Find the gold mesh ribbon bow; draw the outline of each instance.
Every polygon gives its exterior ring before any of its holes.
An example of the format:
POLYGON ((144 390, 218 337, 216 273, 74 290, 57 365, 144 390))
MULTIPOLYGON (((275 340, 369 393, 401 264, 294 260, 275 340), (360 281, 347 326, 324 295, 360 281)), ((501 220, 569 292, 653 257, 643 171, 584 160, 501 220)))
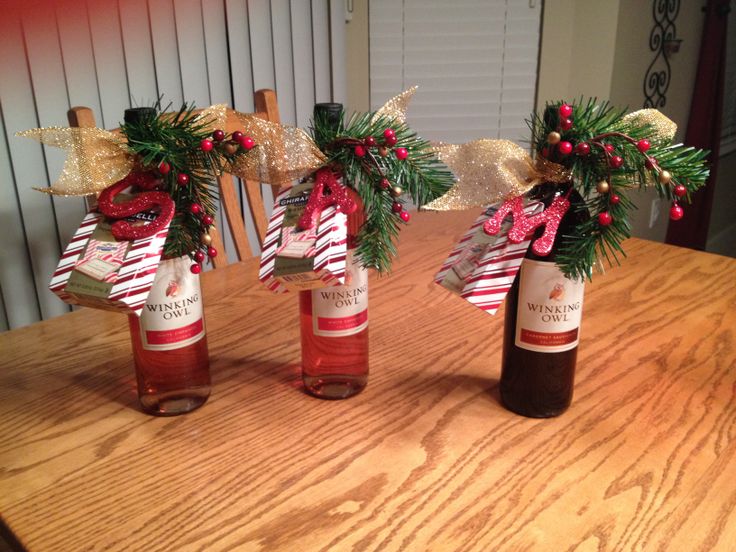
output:
POLYGON ((242 178, 275 185, 283 184, 310 174, 326 163, 327 159, 307 133, 301 129, 267 121, 253 115, 236 112, 235 114, 244 127, 244 133, 252 137, 257 145, 256 151, 249 155, 239 156, 227 170, 233 174, 242 178))
MULTIPOLYGON (((270 184, 283 184, 310 175, 326 163, 327 159, 308 134, 301 129, 264 120, 254 115, 235 112, 235 114, 244 127, 244 132, 253 138, 259 147, 256 155, 238 157, 229 170, 232 174, 251 180, 256 180, 270 184)), ((392 98, 374 114, 374 120, 381 117, 401 123, 405 122, 407 105, 418 87, 415 86, 392 98)))
MULTIPOLYGON (((572 179, 572 173, 562 166, 539 157, 534 162, 527 150, 508 140, 481 139, 460 145, 437 143, 434 148, 440 160, 450 168, 457 180, 448 193, 426 205, 423 209, 436 211, 457 210, 485 206, 525 194, 536 185, 543 182, 564 183, 572 179)), ((669 143, 675 135, 677 125, 656 109, 644 109, 625 115, 620 125, 648 126, 651 130, 650 140, 654 143, 669 143)))

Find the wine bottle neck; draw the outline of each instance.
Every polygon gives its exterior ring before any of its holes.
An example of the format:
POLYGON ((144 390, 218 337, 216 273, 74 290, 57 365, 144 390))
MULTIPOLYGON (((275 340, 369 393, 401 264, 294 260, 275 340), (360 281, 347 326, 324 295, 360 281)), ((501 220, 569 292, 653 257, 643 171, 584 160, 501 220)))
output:
MULTIPOLYGON (((545 256, 536 255, 530 246, 525 257, 537 261, 554 262, 556 253, 567 238, 566 236, 575 235, 575 227, 589 219, 589 214, 585 206, 585 200, 575 189, 572 182, 562 183, 563 184, 545 183, 536 186, 529 195, 532 199, 543 202, 546 208, 550 206, 556 197, 564 196, 570 201, 570 206, 561 220, 557 231, 552 250, 549 255, 545 256)), ((545 229, 544 225, 535 231, 534 239, 541 237, 545 229)))
MULTIPOLYGON (((542 201, 547 208, 552 203, 555 198, 561 195, 568 195, 569 199, 575 193, 572 182, 567 182, 559 184, 549 182, 545 182, 538 185, 530 191, 529 196, 532 199, 542 201)), ((573 201, 571 198, 571 204, 573 201)))

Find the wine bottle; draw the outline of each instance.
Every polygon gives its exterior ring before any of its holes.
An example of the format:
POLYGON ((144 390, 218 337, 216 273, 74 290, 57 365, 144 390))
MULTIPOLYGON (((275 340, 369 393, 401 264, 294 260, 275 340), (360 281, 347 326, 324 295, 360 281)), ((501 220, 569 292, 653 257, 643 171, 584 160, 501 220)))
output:
MULTIPOLYGON (((502 367, 500 390, 502 402, 510 410, 521 415, 536 418, 554 417, 564 412, 571 405, 583 303, 584 281, 567 279, 555 265, 555 254, 566 234, 570 234, 570 229, 588 218, 582 197, 569 186, 540 185, 535 196, 548 207, 556 195, 569 193, 570 207, 561 221, 551 253, 547 257, 536 256, 530 247, 522 263, 520 271, 506 298, 502 367)), ((544 229, 540 228, 534 238, 539 237, 544 229)))
POLYGON ((204 320, 199 274, 194 274, 190 271, 191 261, 187 255, 179 258, 165 259, 159 265, 152 288, 140 317, 129 314, 129 323, 136 371, 139 400, 143 410, 150 414, 166 416, 186 413, 206 403, 210 393, 209 359, 204 320))
MULTIPOLYGON (((322 288, 300 292, 300 315, 302 358, 302 378, 306 390, 314 396, 326 399, 344 399, 359 393, 367 384, 369 364, 368 347, 368 271, 359 264, 355 256, 356 239, 364 218, 362 206, 357 195, 349 191, 358 204, 358 209, 348 216, 347 224, 348 228, 346 268, 346 280, 344 285, 322 288)), ((342 113, 342 104, 316 104, 314 112, 315 120, 325 121, 334 127, 340 124, 342 113)))
MULTIPOLYGON (((191 272, 191 261, 187 255, 177 258, 163 258, 157 269, 153 284, 140 318, 135 315, 129 315, 129 324, 136 374, 139 401, 143 410, 149 414, 167 416, 182 414, 194 410, 206 402, 210 393, 209 359, 199 275, 191 272)), ((156 116, 154 108, 140 107, 126 110, 124 116, 125 123, 134 123, 156 116)))

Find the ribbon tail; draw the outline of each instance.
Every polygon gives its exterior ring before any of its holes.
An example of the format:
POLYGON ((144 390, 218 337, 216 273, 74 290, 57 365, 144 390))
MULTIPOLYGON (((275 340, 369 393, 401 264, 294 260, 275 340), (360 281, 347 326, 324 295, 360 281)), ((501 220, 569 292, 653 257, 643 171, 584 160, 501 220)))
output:
POLYGON ((455 175, 456 183, 445 195, 427 204, 423 209, 437 211, 458 210, 489 205, 505 199, 522 195, 530 190, 539 180, 539 175, 533 166, 531 158, 525 149, 508 140, 482 139, 460 145, 439 143, 433 144, 433 149, 439 158, 455 175))
POLYGON ((409 104, 418 87, 414 86, 387 101, 380 109, 376 111, 371 121, 374 122, 381 118, 385 118, 400 123, 406 123, 406 113, 409 104))
POLYGON ((16 135, 33 139, 43 144, 66 150, 67 155, 61 175, 49 188, 34 188, 49 194, 65 196, 81 196, 99 193, 110 185, 124 178, 134 168, 134 158, 128 151, 123 138, 111 132, 97 128, 50 127, 25 130, 16 135))
POLYGON ((227 170, 238 177, 274 185, 280 185, 309 175, 325 164, 327 159, 307 133, 301 129, 267 121, 257 116, 235 111, 235 115, 243 126, 244 132, 253 138, 256 143, 255 150, 252 155, 239 156, 234 162, 230 164, 227 170))
POLYGON ((677 129, 677 125, 657 109, 648 108, 635 111, 624 116, 614 130, 626 131, 630 127, 648 128, 648 138, 653 144, 660 145, 667 145, 671 143, 675 136, 677 129))
POLYGON ((227 104, 216 104, 204 109, 197 115, 196 120, 202 123, 205 127, 211 131, 218 129, 223 129, 226 127, 228 112, 229 111, 227 104))

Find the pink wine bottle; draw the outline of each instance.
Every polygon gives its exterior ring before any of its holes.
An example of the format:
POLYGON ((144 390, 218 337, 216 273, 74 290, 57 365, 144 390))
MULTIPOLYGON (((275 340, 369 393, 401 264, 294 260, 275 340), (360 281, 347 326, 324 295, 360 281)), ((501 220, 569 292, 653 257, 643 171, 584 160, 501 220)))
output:
MULTIPOLYGON (((368 271, 358 263, 355 253, 356 238, 364 220, 362 204, 355 193, 359 206, 355 213, 348 215, 348 246, 346 264, 346 281, 344 285, 300 292, 300 312, 302 359, 302 377, 306 391, 317 397, 327 399, 344 399, 359 393, 367 384, 369 364, 368 311, 368 271)), ((340 124, 342 117, 342 104, 316 104, 314 114, 316 119, 328 121, 336 127, 340 124)))

